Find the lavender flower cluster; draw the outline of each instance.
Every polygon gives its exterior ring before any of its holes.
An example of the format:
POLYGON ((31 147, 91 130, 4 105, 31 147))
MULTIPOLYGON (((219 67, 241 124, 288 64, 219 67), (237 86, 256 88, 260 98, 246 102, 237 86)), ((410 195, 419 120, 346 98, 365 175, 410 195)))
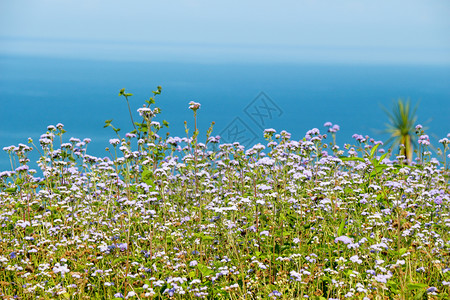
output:
MULTIPOLYGON (((71 138, 65 143, 63 125, 51 126, 39 141, 41 156, 38 163, 42 176, 28 166, 28 154, 34 148, 23 144, 2 148, 12 156, 12 170, 0 172, 0 269, 0 295, 6 299, 69 298, 143 299, 157 297, 171 299, 264 299, 273 298, 293 299, 321 297, 325 299, 370 299, 386 297, 429 295, 444 298, 450 294, 449 235, 450 230, 448 171, 437 159, 430 157, 415 164, 406 164, 403 158, 389 157, 380 147, 382 143, 358 134, 354 135, 356 144, 340 147, 334 143, 339 126, 328 122, 324 125, 334 139, 328 143, 327 134, 314 127, 301 140, 293 140, 287 131, 264 130, 267 145, 258 144, 247 149, 238 143, 219 144, 220 137, 207 136, 205 143, 197 142, 197 137, 161 137, 155 133, 161 126, 154 123, 155 132, 139 137, 134 133, 108 141, 116 151, 109 157, 98 157, 87 154, 88 139, 71 138)), ((148 120, 155 114, 149 107, 138 109, 140 115, 148 120)), ((421 134, 418 142, 428 151, 429 137, 421 134)), ((192 101, 188 107, 196 113, 201 104, 192 101)), ((441 141, 445 153, 448 148, 448 137, 441 141)))

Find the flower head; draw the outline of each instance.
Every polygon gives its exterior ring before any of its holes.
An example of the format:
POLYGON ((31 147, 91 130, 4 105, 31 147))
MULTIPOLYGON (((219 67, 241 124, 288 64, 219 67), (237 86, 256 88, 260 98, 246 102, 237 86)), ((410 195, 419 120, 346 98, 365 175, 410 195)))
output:
POLYGON ((339 236, 341 237, 337 237, 335 240, 335 244, 336 243, 340 241, 344 243, 344 244, 348 244, 353 243, 353 240, 350 238, 346 236, 339 236))
POLYGON ((192 101, 188 103, 190 104, 189 109, 191 109, 195 112, 196 111, 200 108, 201 104, 193 101, 192 101))

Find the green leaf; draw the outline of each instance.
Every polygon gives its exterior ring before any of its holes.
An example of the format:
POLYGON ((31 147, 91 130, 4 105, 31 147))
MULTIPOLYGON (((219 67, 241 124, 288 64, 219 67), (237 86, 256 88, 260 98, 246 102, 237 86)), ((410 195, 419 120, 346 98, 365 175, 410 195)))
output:
POLYGON ((109 119, 111 120, 106 120, 105 123, 106 124, 102 127, 105 128, 109 126, 112 126, 111 123, 113 120, 114 119, 109 119))
POLYGON ((415 283, 413 284, 408 284, 407 286, 408 290, 425 289, 429 286, 427 284, 419 283, 415 283))
POLYGON ((153 180, 152 181, 153 174, 150 170, 146 169, 142 172, 141 176, 141 180, 145 183, 152 186, 154 185, 153 180))
POLYGON ((350 157, 340 156, 339 158, 343 161, 358 161, 365 162, 365 160, 363 158, 359 157, 350 157))
POLYGON ((380 163, 384 160, 389 153, 390 152, 387 152, 385 153, 380 157, 379 162, 380 163))
POLYGON ((17 187, 12 187, 14 188, 7 188, 6 187, 5 192, 9 193, 13 193, 17 191, 17 187))
POLYGON ((122 88, 119 92, 119 96, 122 96, 124 94, 125 90, 125 88, 122 88))
POLYGON ((345 275, 349 277, 352 273, 353 275, 353 271, 351 270, 347 270, 343 273, 345 273, 345 275))
POLYGON ((422 292, 417 293, 414 297, 413 299, 415 300, 419 300, 423 299, 423 294, 424 296, 425 291, 420 291, 422 292))
POLYGON ((214 237, 206 235, 202 235, 201 238, 203 240, 214 240, 214 237))
POLYGON ((370 157, 371 159, 375 157, 374 156, 376 153, 377 148, 381 145, 380 144, 376 144, 376 145, 372 147, 370 154, 370 157))
POLYGON ((344 220, 343 218, 338 229, 337 234, 338 238, 340 235, 341 237, 344 232, 344 230, 346 219, 345 217, 344 220))
POLYGON ((389 166, 382 164, 378 165, 374 168, 375 169, 371 171, 370 176, 371 177, 373 177, 383 172, 383 170, 387 168, 389 166))
POLYGON ((213 274, 211 273, 215 273, 205 265, 201 264, 198 264, 197 266, 198 270, 202 273, 203 276, 207 276, 213 274))

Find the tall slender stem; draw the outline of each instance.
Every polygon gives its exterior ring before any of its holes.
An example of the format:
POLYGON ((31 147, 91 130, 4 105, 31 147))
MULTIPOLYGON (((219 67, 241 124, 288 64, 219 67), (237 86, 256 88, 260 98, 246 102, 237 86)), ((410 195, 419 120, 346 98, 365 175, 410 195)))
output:
POLYGON ((130 116, 132 123, 133 126, 137 133, 136 125, 135 127, 134 119, 133 119, 130 106, 129 101, 127 96, 125 96, 127 103, 129 111, 130 116))

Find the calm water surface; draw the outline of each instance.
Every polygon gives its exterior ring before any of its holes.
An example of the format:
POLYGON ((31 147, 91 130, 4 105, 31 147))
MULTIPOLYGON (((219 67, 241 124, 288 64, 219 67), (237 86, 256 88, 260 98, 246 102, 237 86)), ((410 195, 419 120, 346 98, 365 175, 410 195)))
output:
MULTIPOLYGON (((328 121, 341 126, 337 141, 340 145, 347 142, 352 142, 351 135, 355 133, 372 136, 377 139, 387 139, 378 131, 384 128, 387 119, 380 105, 391 107, 393 100, 402 97, 411 99, 413 103, 419 102, 418 122, 427 125, 430 136, 442 138, 450 131, 450 67, 428 66, 408 66, 249 64, 226 64, 136 63, 54 59, 47 58, 0 57, 0 147, 27 142, 28 136, 37 141, 48 125, 62 122, 67 130, 65 141, 72 137, 93 139, 87 150, 91 155, 106 156, 105 148, 114 134, 112 130, 103 128, 105 119, 111 119, 124 133, 131 130, 127 106, 124 98, 118 97, 118 91, 124 87, 135 95, 130 98, 133 111, 141 106, 158 84, 164 89, 157 101, 163 112, 157 120, 166 119, 170 124, 170 135, 184 136, 184 120, 193 125, 192 113, 188 108, 188 102, 192 100, 202 104, 199 114, 199 126, 203 136, 211 121, 216 121, 214 134, 220 134, 227 143, 234 136, 243 144, 261 142, 263 127, 289 131, 296 140, 303 137, 306 131, 315 127, 325 131, 323 124, 328 121)), ((2 151, 0 155, 0 170, 9 169, 9 157, 2 151)), ((32 161, 38 157, 32 156, 32 161)))

